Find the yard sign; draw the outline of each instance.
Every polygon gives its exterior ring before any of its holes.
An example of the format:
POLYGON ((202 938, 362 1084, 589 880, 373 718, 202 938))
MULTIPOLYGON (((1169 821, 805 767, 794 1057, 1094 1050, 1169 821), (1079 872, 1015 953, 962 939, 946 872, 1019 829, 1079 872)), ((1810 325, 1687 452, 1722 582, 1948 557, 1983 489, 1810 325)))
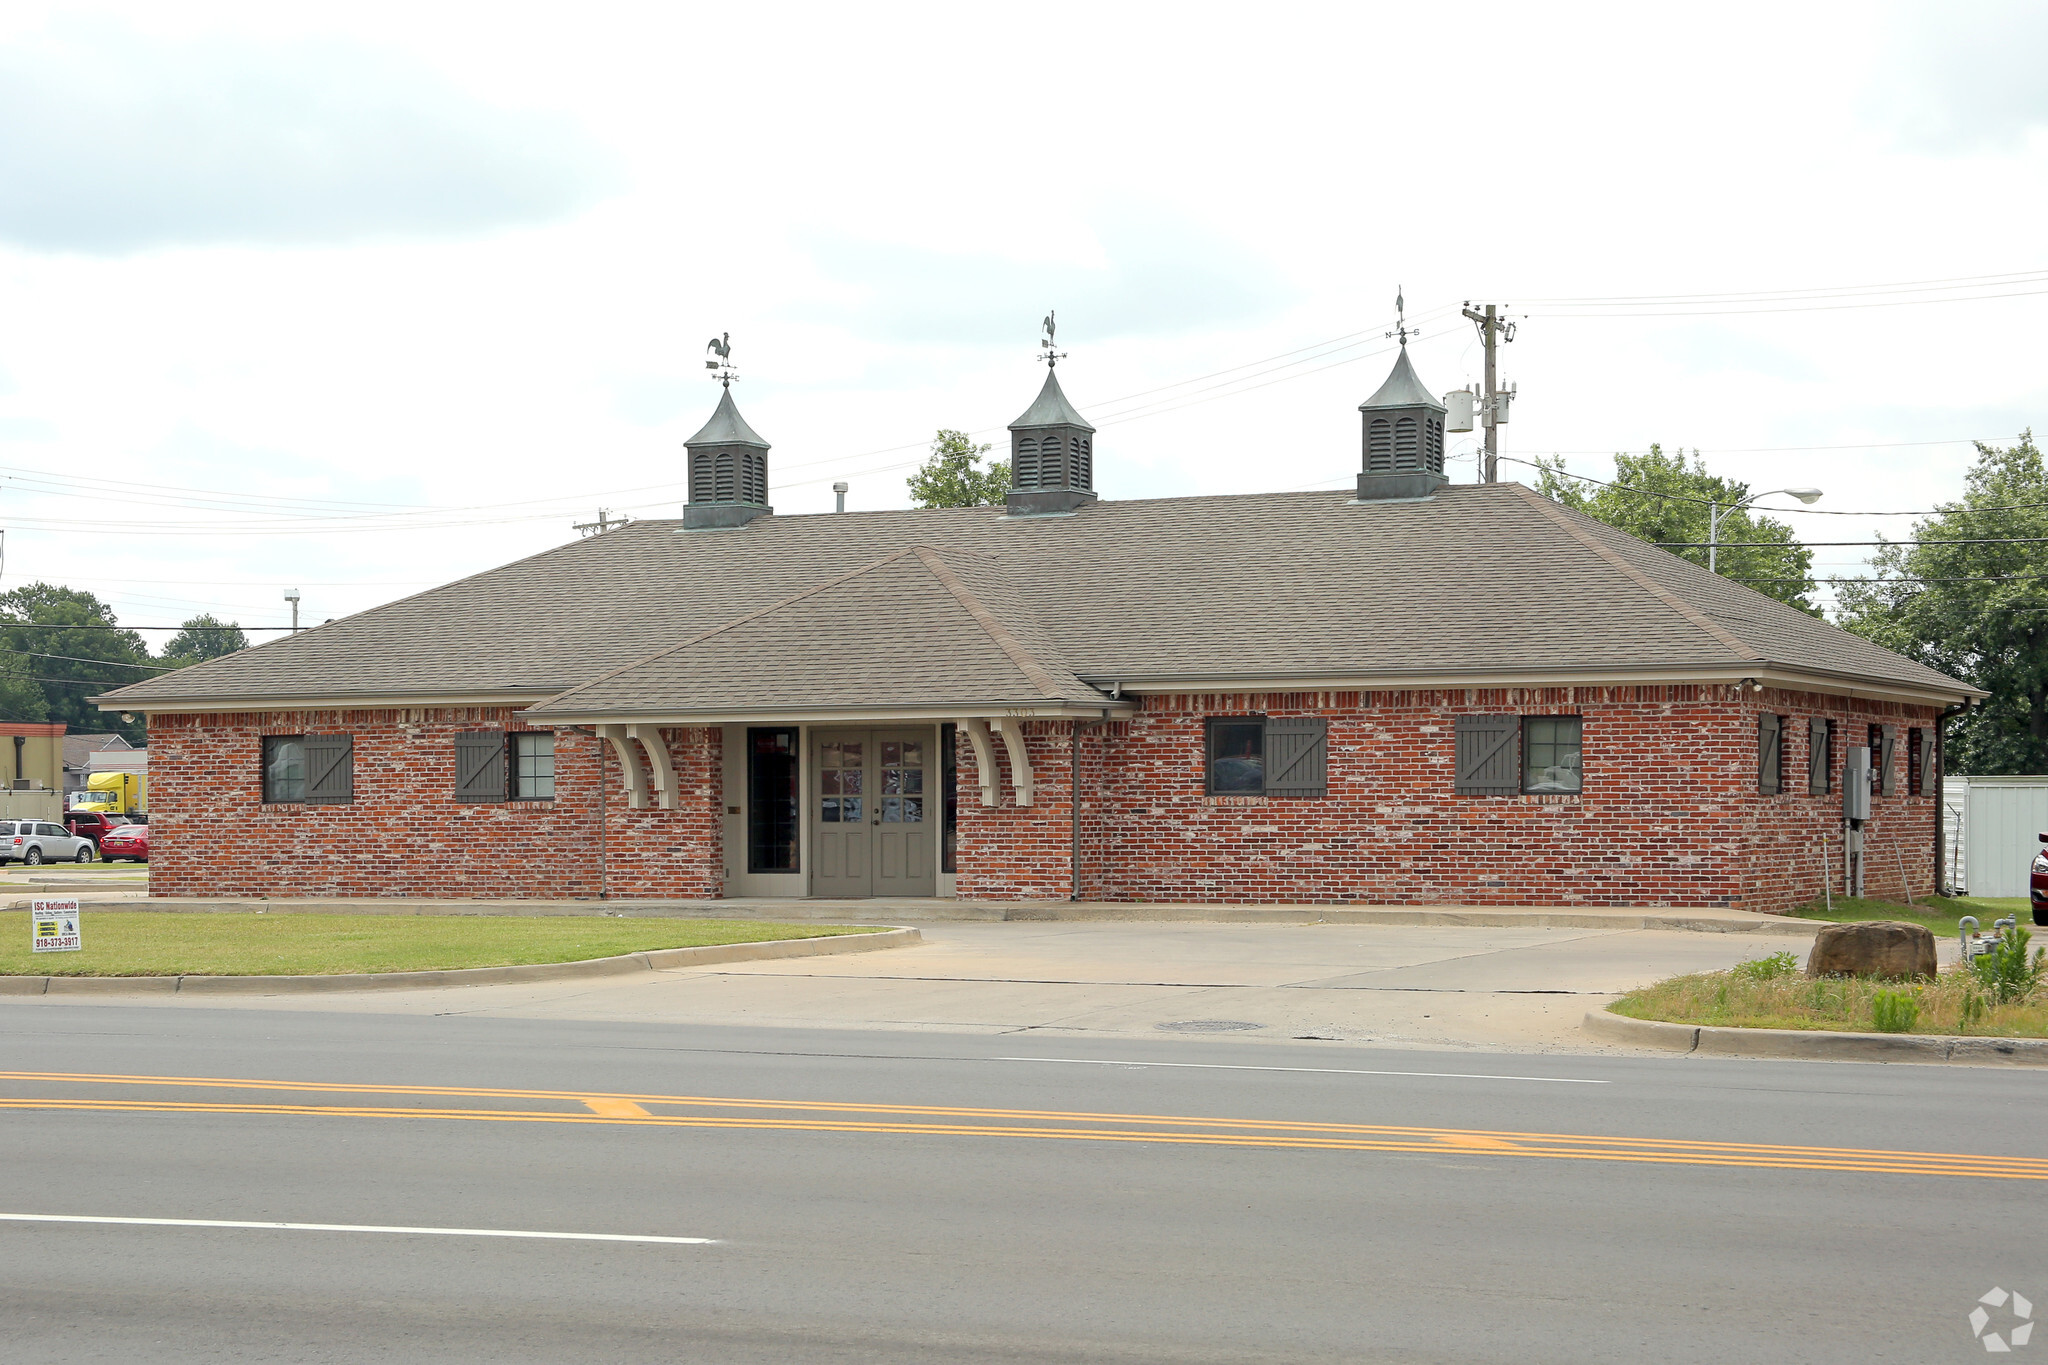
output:
POLYGON ((64 899, 36 899, 30 902, 33 932, 33 952, 77 951, 82 949, 79 902, 76 898, 64 899))

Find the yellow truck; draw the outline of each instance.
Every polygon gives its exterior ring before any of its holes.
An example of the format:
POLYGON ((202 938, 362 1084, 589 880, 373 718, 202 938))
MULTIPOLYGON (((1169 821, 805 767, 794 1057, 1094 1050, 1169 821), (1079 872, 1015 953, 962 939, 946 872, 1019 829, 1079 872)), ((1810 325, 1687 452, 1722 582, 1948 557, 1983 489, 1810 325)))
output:
POLYGON ((147 778, 144 774, 105 770, 88 776, 86 789, 72 802, 71 810, 110 815, 136 816, 147 812, 147 778))

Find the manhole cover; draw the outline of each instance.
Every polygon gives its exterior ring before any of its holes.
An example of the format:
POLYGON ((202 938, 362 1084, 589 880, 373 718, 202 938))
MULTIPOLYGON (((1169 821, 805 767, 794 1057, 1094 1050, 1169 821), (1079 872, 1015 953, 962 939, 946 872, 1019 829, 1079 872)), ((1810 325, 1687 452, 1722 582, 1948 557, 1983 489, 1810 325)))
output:
POLYGON ((1208 1019, 1160 1023, 1154 1026, 1158 1029, 1168 1031, 1195 1032, 1218 1032, 1254 1030, 1264 1028, 1263 1024, 1245 1021, 1208 1019))

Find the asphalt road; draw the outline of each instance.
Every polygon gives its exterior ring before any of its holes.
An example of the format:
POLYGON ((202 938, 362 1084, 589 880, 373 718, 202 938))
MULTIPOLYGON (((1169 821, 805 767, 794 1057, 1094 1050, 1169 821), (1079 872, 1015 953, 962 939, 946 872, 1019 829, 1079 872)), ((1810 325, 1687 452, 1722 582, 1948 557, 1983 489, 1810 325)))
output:
MULTIPOLYGON (((1197 1038, 1071 1039, 155 1007, 0 1000, 0 1111, 9 1157, 0 1224, 0 1325, 6 1361, 970 1362, 1335 1361, 1939 1361, 1983 1358, 1968 1313, 1994 1285, 2048 1306, 2047 1076, 2026 1070, 1428 1052, 1197 1038), (22 1221, 21 1217, 322 1224, 305 1228, 22 1221), (462 1235, 427 1229, 707 1239, 628 1241, 462 1235)), ((2011 1329, 2009 1301, 1986 1330, 2011 1329)))

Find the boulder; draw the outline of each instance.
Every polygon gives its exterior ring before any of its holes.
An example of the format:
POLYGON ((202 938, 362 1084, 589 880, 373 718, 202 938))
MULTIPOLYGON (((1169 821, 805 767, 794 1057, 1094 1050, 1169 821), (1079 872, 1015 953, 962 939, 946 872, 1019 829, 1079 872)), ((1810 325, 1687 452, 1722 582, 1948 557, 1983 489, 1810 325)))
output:
POLYGON ((1937 969, 1936 946, 1932 933, 1922 925, 1892 921, 1829 924, 1819 931, 1806 966, 1807 977, 1846 975, 1889 979, 1934 978, 1937 969))

